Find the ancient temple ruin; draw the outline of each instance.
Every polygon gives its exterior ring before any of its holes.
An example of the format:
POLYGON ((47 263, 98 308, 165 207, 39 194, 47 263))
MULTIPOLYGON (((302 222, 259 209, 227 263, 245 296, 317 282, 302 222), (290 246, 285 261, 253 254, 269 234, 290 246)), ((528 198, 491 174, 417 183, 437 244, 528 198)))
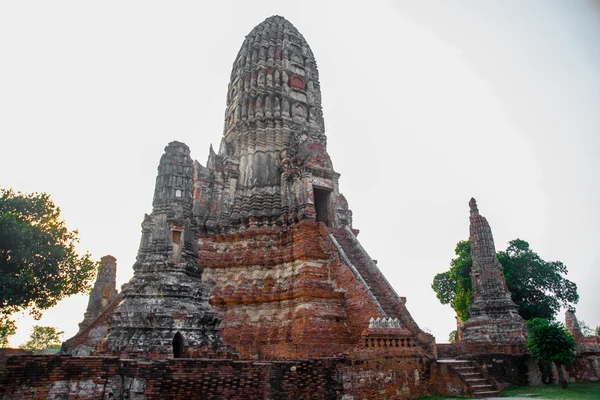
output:
MULTIPOLYGON (((339 177, 328 154, 322 111, 319 77, 314 56, 304 37, 284 17, 272 16, 248 33, 233 64, 227 96, 224 133, 217 153, 211 146, 205 166, 192 159, 189 147, 177 141, 168 144, 158 166, 152 212, 143 219, 141 241, 132 278, 122 289, 109 304, 98 300, 95 288, 80 332, 64 344, 62 357, 54 367, 52 388, 57 394, 82 393, 77 387, 84 380, 92 393, 100 388, 115 397, 126 395, 153 398, 178 393, 184 397, 199 393, 228 397, 227 387, 245 398, 288 397, 340 398, 344 393, 377 398, 404 398, 428 393, 468 392, 470 388, 442 364, 437 364, 434 338, 420 329, 406 308, 406 299, 398 295, 357 239, 358 231, 352 227, 352 213, 339 189, 339 177), (81 358, 88 367, 76 374, 67 366, 81 358), (386 373, 385 380, 364 381, 364 375, 386 373), (214 381, 230 383, 215 387, 214 381)), ((96 286, 104 288, 107 279, 100 275, 96 286)))
POLYGON ((192 160, 188 146, 174 141, 167 146, 159 164, 152 211, 142 222, 142 238, 132 280, 124 286, 118 303, 101 323, 108 323, 107 333, 89 354, 126 355, 130 357, 201 356, 230 353, 241 359, 290 359, 341 356, 373 347, 383 347, 388 352, 421 357, 433 357, 436 351, 433 337, 419 329, 399 297, 358 241, 346 199, 339 192, 338 177, 327 152, 318 73, 313 53, 302 35, 284 18, 275 16, 264 21, 247 36, 233 64, 227 99, 224 134, 217 154, 211 148, 206 166, 192 160), (372 319, 395 322, 382 328, 369 323, 372 319))
POLYGON ((172 140, 159 162, 151 213, 143 218, 141 240, 131 280, 117 294, 115 286, 116 259, 105 256, 79 332, 63 344, 61 356, 15 356, 0 365, 0 398, 161 399, 165 398, 322 399, 404 399, 436 394, 488 396, 499 393, 497 385, 486 378, 491 374, 503 376, 502 365, 523 371, 523 324, 506 288, 487 221, 479 215, 475 201, 471 201, 471 219, 473 302, 461 345, 436 345, 433 337, 419 328, 406 308, 406 299, 398 295, 357 239, 358 231, 352 225, 352 213, 339 188, 339 177, 327 152, 318 70, 313 53, 301 33, 285 18, 273 15, 248 33, 234 61, 227 93, 224 133, 217 153, 211 146, 205 166, 192 159, 188 145, 172 140), (499 352, 477 361, 474 349, 499 352), (508 353, 496 343, 519 343, 508 353))
POLYGON ((526 340, 525 324, 518 312, 518 307, 512 300, 505 282, 502 265, 498 262, 493 238, 490 226, 485 217, 479 214, 476 201, 473 197, 469 202, 470 210, 470 233, 472 264, 471 272, 472 292, 472 303, 469 309, 470 318, 464 323, 462 341, 466 343, 473 342, 484 342, 493 343, 517 341, 522 343, 526 340))

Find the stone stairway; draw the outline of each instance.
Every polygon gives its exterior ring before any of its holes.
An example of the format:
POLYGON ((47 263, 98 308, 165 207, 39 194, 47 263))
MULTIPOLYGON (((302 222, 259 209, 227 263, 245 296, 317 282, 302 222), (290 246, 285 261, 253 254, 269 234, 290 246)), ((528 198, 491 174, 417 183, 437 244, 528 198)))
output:
POLYGON ((329 228, 329 230, 339 244, 350 261, 359 273, 367 285, 385 313, 389 317, 398 317, 396 309, 399 299, 383 275, 368 254, 359 245, 355 236, 350 232, 343 228, 329 228))
POLYGON ((486 377, 484 372, 481 368, 475 361, 467 360, 445 359, 441 359, 437 362, 450 365, 451 367, 471 389, 471 395, 477 398, 496 397, 500 397, 501 393, 501 389, 494 383, 486 377))

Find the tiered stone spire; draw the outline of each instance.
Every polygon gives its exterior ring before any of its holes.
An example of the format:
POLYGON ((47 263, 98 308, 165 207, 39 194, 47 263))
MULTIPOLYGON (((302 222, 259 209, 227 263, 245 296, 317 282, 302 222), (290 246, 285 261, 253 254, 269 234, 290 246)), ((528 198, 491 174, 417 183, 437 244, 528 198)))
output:
POLYGON ((351 225, 351 214, 338 190, 338 175, 334 170, 326 148, 318 72, 313 54, 305 39, 292 24, 282 17, 272 16, 254 28, 246 38, 234 62, 228 89, 224 134, 218 154, 211 150, 206 168, 197 163, 196 170, 197 180, 194 211, 201 229, 222 231, 257 226, 287 225, 299 220, 316 218, 314 184, 332 195, 325 199, 328 216, 322 218, 332 225, 351 225))
POLYGON ((142 353, 150 355, 167 355, 179 350, 177 356, 183 356, 185 347, 215 349, 222 343, 217 331, 219 320, 208 302, 209 288, 201 279, 202 270, 199 266, 197 240, 192 213, 193 165, 188 147, 182 143, 172 141, 166 148, 159 165, 152 214, 146 215, 142 227, 142 238, 133 277, 123 288, 123 301, 109 317, 110 329, 106 343, 107 351, 115 353, 142 353))
POLYGON ((114 299, 117 295, 116 284, 116 258, 110 255, 108 255, 101 258, 101 265, 88 301, 88 305, 83 320, 79 325, 80 332, 99 316, 99 315, 114 299))
POLYGON ((499 342, 525 340, 524 333, 525 328, 523 318, 519 315, 517 305, 513 302, 505 282, 502 266, 497 259, 495 247, 491 229, 485 217, 479 214, 476 201, 473 197, 469 202, 470 210, 470 231, 472 266, 471 272, 472 290, 472 303, 469 310, 470 318, 464 325, 463 342, 484 342, 488 341, 499 342))

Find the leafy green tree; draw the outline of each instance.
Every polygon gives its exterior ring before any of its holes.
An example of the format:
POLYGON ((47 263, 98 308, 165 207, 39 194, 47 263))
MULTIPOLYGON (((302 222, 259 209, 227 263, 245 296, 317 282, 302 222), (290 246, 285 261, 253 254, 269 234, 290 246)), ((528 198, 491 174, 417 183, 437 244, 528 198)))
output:
POLYGON ((470 248, 470 241, 461 241, 457 243, 455 250, 457 257, 451 260, 449 271, 438 274, 434 277, 432 288, 436 293, 436 295, 442 304, 450 304, 457 314, 458 318, 462 321, 466 321, 469 317, 468 310, 471 303, 471 295, 472 289, 470 276, 469 274, 471 269, 472 263, 470 248))
POLYGON ((562 366, 569 363, 573 360, 576 347, 576 343, 574 339, 560 322, 551 322, 543 318, 535 318, 527 321, 528 333, 527 347, 531 351, 533 358, 547 362, 554 362, 557 368, 559 379, 559 383, 562 388, 567 388, 567 383, 563 373, 562 366))
MULTIPOLYGON (((560 308, 575 304, 579 299, 576 284, 563 277, 568 273, 566 266, 561 262, 557 261, 549 262, 545 261, 530 249, 529 245, 525 240, 517 239, 509 242, 507 250, 497 252, 498 260, 503 266, 506 283, 512 298, 519 308, 520 315, 526 320, 538 317, 552 320, 560 308)), ((457 257, 451 261, 450 270, 436 275, 432 284, 432 288, 442 304, 450 304, 456 312, 459 319, 464 322, 468 319, 471 300, 471 287, 470 272, 472 264, 470 249, 470 240, 458 242, 455 251, 457 257)))
POLYGON ((41 311, 53 306, 59 301, 68 296, 89 291, 92 279, 98 267, 98 263, 93 261, 90 254, 78 255, 74 247, 78 241, 78 232, 68 230, 60 212, 47 194, 30 194, 16 193, 11 190, 0 189, 0 323, 6 323, 14 313, 27 310, 36 318, 41 317, 41 311))
POLYGON ((450 332, 449 335, 448 339, 449 343, 453 344, 457 342, 456 341, 457 332, 458 331, 454 330, 450 332))
POLYGON ((600 326, 597 326, 595 330, 595 334, 596 336, 600 336, 600 326))
POLYGON ((545 261, 536 253, 531 250, 528 243, 523 240, 517 239, 510 242, 506 250, 497 253, 498 260, 503 265, 506 282, 513 300, 519 307, 519 313, 526 320, 538 317, 542 318, 551 319, 559 312, 560 308, 575 304, 579 299, 576 284, 563 277, 568 273, 566 265, 559 261, 545 261))
POLYGON ((16 333, 16 327, 13 321, 7 320, 5 321, 0 321, 0 348, 5 348, 9 346, 9 337, 16 333))
POLYGON ((41 326, 35 325, 30 335, 30 339, 19 347, 28 350, 32 350, 37 353, 42 352, 50 347, 59 346, 61 345, 61 337, 64 332, 55 330, 56 328, 49 326, 41 326))

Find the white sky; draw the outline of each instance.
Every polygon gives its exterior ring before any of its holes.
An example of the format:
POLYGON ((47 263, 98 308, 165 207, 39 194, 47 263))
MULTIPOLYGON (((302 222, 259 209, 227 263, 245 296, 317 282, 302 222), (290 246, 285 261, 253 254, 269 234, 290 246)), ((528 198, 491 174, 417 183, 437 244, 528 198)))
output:
MULTIPOLYGON (((434 274, 447 270, 456 242, 468 238, 468 200, 473 196, 492 227, 497 247, 503 250, 510 239, 525 238, 544 260, 562 260, 569 267, 569 278, 577 283, 581 298, 576 315, 592 326, 600 325, 599 293, 600 281, 600 181, 598 176, 600 143, 600 7, 597 2, 540 0, 518 1, 268 1, 170 2, 121 0, 97 2, 67 1, 0 2, 0 186, 27 192, 40 190, 51 194, 70 227, 80 230, 81 251, 89 250, 96 259, 110 253, 118 259, 118 285, 131 278, 144 213, 150 213, 156 169, 165 145, 176 139, 190 145, 192 156, 205 165, 210 142, 218 146, 222 132, 226 92, 232 64, 247 32, 274 13, 285 17, 299 29, 314 51, 320 72, 328 148, 336 170, 341 173, 340 186, 354 213, 354 227, 362 230, 359 239, 399 294, 408 298, 407 308, 422 328, 429 329, 443 343, 455 326, 452 308, 440 305, 430 287, 434 274)), ((80 294, 45 312, 41 322, 22 316, 13 346, 25 341, 33 323, 57 326, 67 338, 75 334, 87 305, 87 297, 80 294)))

